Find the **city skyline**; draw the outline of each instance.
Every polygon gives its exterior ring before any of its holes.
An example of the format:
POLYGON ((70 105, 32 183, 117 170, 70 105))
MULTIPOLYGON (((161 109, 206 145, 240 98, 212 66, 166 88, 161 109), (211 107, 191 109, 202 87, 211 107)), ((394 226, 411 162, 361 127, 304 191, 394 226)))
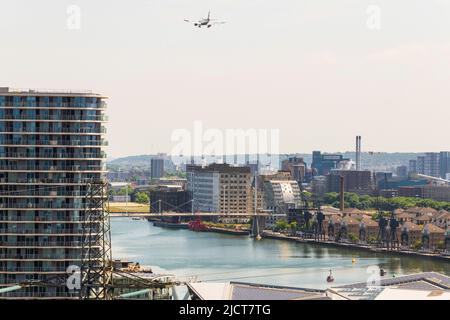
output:
POLYGON ((193 122, 199 119, 209 128, 222 130, 237 128, 280 129, 280 153, 310 152, 317 149, 335 152, 354 149, 354 135, 363 136, 362 151, 389 152, 437 152, 446 149, 447 129, 436 120, 424 120, 425 111, 438 120, 450 117, 450 110, 443 102, 449 100, 450 94, 445 85, 449 83, 450 67, 447 57, 450 52, 448 37, 450 5, 447 1, 400 1, 393 3, 385 1, 351 1, 345 6, 336 3, 287 1, 279 2, 263 2, 197 1, 193 4, 180 1, 138 1, 131 7, 124 2, 79 0, 74 3, 66 1, 56 4, 45 1, 30 3, 23 1, 5 1, 2 5, 0 24, 7 45, 0 54, 2 71, 0 86, 34 88, 87 88, 109 96, 108 156, 114 158, 131 155, 172 151, 171 134, 178 129, 191 129, 193 122), (208 11, 228 23, 206 30, 198 30, 182 20, 205 16, 208 11), (69 29, 74 13, 72 5, 79 9, 80 27, 69 29), (45 42, 40 41, 45 33, 45 42))

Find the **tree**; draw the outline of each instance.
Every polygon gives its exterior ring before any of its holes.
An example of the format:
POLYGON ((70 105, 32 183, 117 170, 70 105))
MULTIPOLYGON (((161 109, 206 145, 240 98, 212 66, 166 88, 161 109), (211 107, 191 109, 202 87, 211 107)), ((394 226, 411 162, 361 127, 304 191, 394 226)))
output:
POLYGON ((348 238, 351 242, 355 242, 354 243, 358 241, 359 239, 355 234, 351 233, 348 234, 348 238))
POLYGON ((278 230, 285 230, 288 226, 288 224, 286 220, 282 219, 278 220, 277 221, 275 227, 278 230))
POLYGON ((298 223, 296 221, 292 221, 289 225, 290 230, 293 232, 295 232, 296 231, 298 227, 298 223))
POLYGON ((132 186, 127 186, 123 188, 116 192, 118 193, 115 194, 120 195, 121 195, 125 196, 126 194, 131 195, 132 191, 133 191, 131 187, 132 186))
POLYGON ((149 197, 147 193, 143 192, 137 192, 135 196, 135 198, 136 202, 141 203, 149 203, 149 197))
POLYGON ((414 250, 418 250, 422 248, 423 245, 421 240, 416 240, 416 242, 412 245, 414 246, 412 246, 414 250))

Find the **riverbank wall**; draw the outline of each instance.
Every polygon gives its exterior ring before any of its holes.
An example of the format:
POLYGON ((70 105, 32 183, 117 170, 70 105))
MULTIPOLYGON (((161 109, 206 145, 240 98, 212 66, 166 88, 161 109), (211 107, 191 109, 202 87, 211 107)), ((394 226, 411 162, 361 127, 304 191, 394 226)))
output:
POLYGON ((288 236, 268 231, 264 231, 261 236, 264 238, 302 243, 314 245, 357 250, 363 250, 368 251, 374 253, 381 253, 385 254, 405 256, 422 258, 431 259, 449 262, 450 264, 450 255, 443 255, 432 253, 418 252, 414 251, 398 250, 389 250, 386 248, 381 248, 375 247, 368 245, 349 243, 329 241, 328 240, 322 241, 317 241, 313 239, 305 239, 297 237, 292 236, 288 236))

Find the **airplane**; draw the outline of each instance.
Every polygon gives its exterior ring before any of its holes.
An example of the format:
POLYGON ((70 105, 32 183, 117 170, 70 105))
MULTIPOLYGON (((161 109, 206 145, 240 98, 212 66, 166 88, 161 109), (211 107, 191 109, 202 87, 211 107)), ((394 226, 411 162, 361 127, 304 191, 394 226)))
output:
POLYGON ((193 25, 200 28, 203 26, 207 26, 205 27, 209 28, 214 25, 227 23, 224 21, 215 21, 218 19, 211 19, 210 16, 210 12, 209 10, 207 18, 201 19, 197 21, 193 21, 186 19, 183 21, 187 22, 195 24, 193 25))

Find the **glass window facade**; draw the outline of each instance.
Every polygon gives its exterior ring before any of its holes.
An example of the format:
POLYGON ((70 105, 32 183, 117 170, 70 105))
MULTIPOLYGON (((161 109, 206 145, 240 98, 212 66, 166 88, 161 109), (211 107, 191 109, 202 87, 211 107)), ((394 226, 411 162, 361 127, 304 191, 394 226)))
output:
MULTIPOLYGON (((0 94, 0 194, 0 240, 0 287, 27 280, 39 280, 59 273, 64 274, 68 265, 79 265, 81 260, 81 231, 85 205, 85 197, 88 181, 100 181, 105 179, 105 154, 103 149, 106 144, 104 140, 105 126, 105 99, 99 96, 69 95, 49 95, 37 94, 0 94)), ((40 290, 31 288, 14 293, 10 293, 12 297, 32 296, 37 297, 57 297, 71 295, 65 288, 44 288, 40 290)))

